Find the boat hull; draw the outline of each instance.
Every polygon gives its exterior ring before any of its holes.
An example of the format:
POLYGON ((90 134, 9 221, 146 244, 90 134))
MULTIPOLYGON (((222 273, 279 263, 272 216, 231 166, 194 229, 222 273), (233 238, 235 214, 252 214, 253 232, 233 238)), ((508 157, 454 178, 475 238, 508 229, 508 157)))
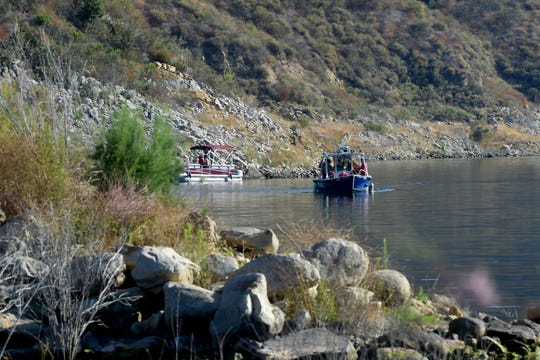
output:
POLYGON ((243 179, 243 175, 242 171, 237 169, 219 168, 215 168, 191 167, 186 171, 179 176, 178 179, 180 183, 213 183, 236 182, 241 182, 243 179))
POLYGON ((314 188, 316 192, 342 193, 363 192, 373 192, 373 185, 372 180, 370 176, 352 175, 340 177, 322 179, 324 178, 318 178, 313 180, 314 184, 314 188))

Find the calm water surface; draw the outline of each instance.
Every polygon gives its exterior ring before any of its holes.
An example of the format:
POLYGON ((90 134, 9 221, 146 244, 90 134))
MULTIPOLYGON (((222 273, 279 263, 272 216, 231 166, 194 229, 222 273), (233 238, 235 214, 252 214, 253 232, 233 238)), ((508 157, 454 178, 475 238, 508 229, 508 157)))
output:
POLYGON ((284 180, 247 180, 242 184, 181 184, 176 189, 179 196, 184 196, 197 207, 210 209, 213 218, 222 226, 250 226, 273 229, 285 242, 277 224, 286 230, 292 224, 321 224, 352 229, 359 244, 380 255, 385 238, 392 267, 404 272, 416 288, 450 293, 475 310, 522 316, 527 306, 540 304, 540 157, 512 159, 430 160, 371 162, 370 167, 376 187, 375 194, 356 194, 352 196, 327 196, 312 192, 312 179, 284 180))

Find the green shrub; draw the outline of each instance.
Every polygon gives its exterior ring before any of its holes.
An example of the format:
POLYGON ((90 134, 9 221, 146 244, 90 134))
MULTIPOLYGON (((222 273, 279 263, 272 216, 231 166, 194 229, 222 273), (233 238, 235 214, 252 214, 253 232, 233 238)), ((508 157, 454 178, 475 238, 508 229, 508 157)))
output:
POLYGON ((482 124, 476 124, 471 126, 470 138, 474 141, 476 142, 480 142, 488 140, 490 138, 491 134, 490 128, 486 125, 482 124))
POLYGON ((131 113, 129 109, 125 108, 113 115, 113 122, 111 127, 105 134, 103 139, 97 146, 93 155, 98 170, 101 175, 101 183, 105 188, 110 184, 118 183, 128 186, 133 185, 141 189, 147 187, 150 192, 155 193, 167 194, 176 177, 181 170, 176 154, 176 143, 175 138, 169 125, 161 119, 155 120, 150 137, 145 133, 145 129, 140 112, 131 113))
POLYGON ((464 110, 458 107, 454 106, 443 106, 433 111, 433 119, 436 121, 450 121, 465 122, 472 116, 464 110))
POLYGON ((94 20, 100 18, 104 13, 104 5, 103 0, 81 0, 75 2, 77 7, 74 16, 74 23, 79 27, 84 27, 88 24, 94 20))
POLYGON ((40 13, 36 15, 35 19, 35 23, 39 26, 48 26, 52 25, 52 17, 48 14, 40 13))
POLYGON ((378 133, 382 135, 386 134, 387 130, 387 128, 385 124, 369 120, 364 123, 364 128, 368 131, 372 131, 378 133))
POLYGON ((430 324, 432 325, 440 323, 436 316, 432 315, 424 315, 417 311, 416 309, 408 307, 402 307, 400 308, 394 308, 388 309, 388 314, 400 322, 406 324, 416 323, 417 324, 430 324))
POLYGON ((310 126, 312 122, 310 118, 307 116, 302 114, 302 115, 299 116, 297 120, 299 123, 301 127, 306 127, 310 126))

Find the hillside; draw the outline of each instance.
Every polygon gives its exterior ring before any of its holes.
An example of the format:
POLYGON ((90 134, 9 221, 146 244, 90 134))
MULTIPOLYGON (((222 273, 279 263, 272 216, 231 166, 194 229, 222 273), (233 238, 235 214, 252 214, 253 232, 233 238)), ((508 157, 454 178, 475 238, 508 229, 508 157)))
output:
MULTIPOLYGON (((1 64, 6 67, 21 58, 38 80, 55 80, 57 84, 78 73, 108 86, 118 85, 142 95, 146 100, 172 110, 190 112, 190 121, 207 128, 220 123, 226 132, 244 133, 241 137, 227 136, 234 145, 241 147, 243 161, 272 166, 313 164, 320 151, 344 142, 356 144, 380 159, 504 155, 530 155, 539 153, 540 29, 540 0, 529 0, 515 3, 508 0, 482 1, 391 0, 354 2, 350 1, 216 1, 182 0, 149 2, 120 0, 24 1, 16 2, 1 0, 0 5, 5 11, 0 16, 1 64), (221 96, 246 105, 247 112, 263 112, 274 127, 283 129, 276 138, 248 129, 254 120, 244 121, 229 106, 214 101, 221 96), (198 89, 174 86, 177 76, 194 81, 198 89), (172 65, 173 72, 164 73, 157 63, 172 65), (253 138, 265 146, 250 149, 253 138)), ((190 132, 183 147, 201 139, 190 132)))

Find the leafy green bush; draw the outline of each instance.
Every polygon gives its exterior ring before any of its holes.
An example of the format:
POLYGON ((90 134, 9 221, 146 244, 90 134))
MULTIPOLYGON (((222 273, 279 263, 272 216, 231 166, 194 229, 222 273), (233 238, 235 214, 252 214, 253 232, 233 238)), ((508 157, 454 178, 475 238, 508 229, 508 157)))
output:
POLYGON ((443 106, 442 108, 433 110, 433 119, 436 121, 453 121, 464 122, 471 118, 472 116, 462 109, 458 107, 452 106, 443 106))
POLYGON ((36 25, 41 26, 48 26, 52 25, 52 17, 48 14, 42 13, 40 13, 36 15, 35 20, 36 25))
POLYGON ((181 171, 181 167, 176 156, 176 143, 175 138, 169 125, 161 119, 155 120, 150 137, 145 133, 145 129, 140 112, 132 113, 127 108, 123 109, 113 115, 113 124, 96 148, 92 158, 96 161, 97 169, 101 175, 101 184, 106 187, 111 184, 118 183, 128 186, 133 185, 141 189, 147 187, 150 192, 155 193, 167 194, 177 175, 181 171))
POLYGON ((488 140, 491 136, 491 132, 489 127, 487 125, 481 124, 476 124, 471 126, 470 138, 474 141, 476 142, 480 142, 488 140))
POLYGON ((364 123, 364 126, 367 131, 371 131, 381 134, 379 135, 383 135, 386 134, 387 130, 385 124, 369 120, 364 123))
POLYGON ((104 5, 103 0, 76 0, 74 3, 75 10, 72 16, 72 20, 75 25, 80 28, 84 28, 88 24, 94 20, 105 14, 104 5))

